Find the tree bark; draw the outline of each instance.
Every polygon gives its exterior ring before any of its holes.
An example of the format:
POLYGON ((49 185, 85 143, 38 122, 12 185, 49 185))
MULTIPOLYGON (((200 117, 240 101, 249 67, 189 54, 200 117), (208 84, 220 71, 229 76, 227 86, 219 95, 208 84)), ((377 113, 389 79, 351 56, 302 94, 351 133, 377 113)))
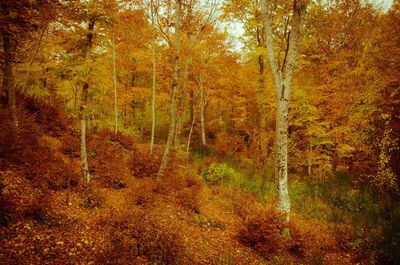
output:
MULTIPOLYGON (((86 133, 87 115, 88 97, 89 83, 86 81, 83 82, 82 90, 80 108, 80 120, 81 142, 81 161, 84 181, 85 185, 89 185, 91 178, 87 159, 86 140, 86 133)), ((84 56, 87 58, 89 56, 93 43, 93 32, 95 21, 91 20, 88 24, 88 32, 86 38, 86 44, 84 56)))
POLYGON ((118 107, 117 88, 117 81, 116 62, 116 51, 115 44, 114 33, 113 31, 112 36, 113 62, 113 76, 114 94, 114 108, 115 126, 115 134, 119 133, 118 132, 118 107))
POLYGON ((283 98, 278 100, 276 116, 276 151, 277 149, 276 158, 276 168, 275 177, 277 175, 279 196, 278 203, 279 210, 288 214, 290 213, 290 201, 288 189, 288 108, 289 102, 283 98))
POLYGON ((195 106, 194 93, 193 89, 190 89, 189 94, 189 109, 190 119, 193 120, 195 106))
POLYGON ((186 152, 187 156, 189 156, 190 147, 192 132, 193 134, 193 129, 195 122, 195 115, 196 111, 197 110, 193 109, 192 121, 188 137, 186 152))
POLYGON ((80 119, 81 141, 81 158, 82 168, 85 185, 89 185, 91 178, 89 170, 87 158, 86 137, 86 132, 87 110, 87 103, 89 84, 85 82, 83 85, 82 90, 81 100, 80 111, 80 119))
POLYGON ((16 94, 14 80, 12 60, 13 60, 12 49, 12 44, 9 35, 4 31, 2 35, 3 37, 3 46, 5 58, 4 67, 4 76, 5 88, 7 92, 8 98, 8 106, 14 126, 18 128, 18 120, 16 110, 16 94))
POLYGON ((309 142, 308 155, 307 163, 308 167, 307 173, 308 171, 308 177, 311 177, 312 173, 312 146, 311 142, 309 142))
POLYGON ((32 65, 37 53, 39 50, 44 34, 47 28, 45 27, 44 27, 41 34, 39 38, 38 45, 37 45, 35 50, 29 62, 28 69, 26 74, 24 83, 21 90, 23 92, 25 92, 26 88, 29 78, 32 65))
POLYGON ((169 160, 171 146, 174 139, 176 120, 176 93, 178 88, 179 82, 179 75, 180 47, 180 18, 181 0, 175 0, 175 46, 176 52, 174 60, 173 73, 173 79, 171 95, 170 110, 170 123, 167 141, 162 160, 160 165, 159 170, 157 175, 160 177, 164 175, 164 172, 169 160))
MULTIPOLYGON (((264 59, 265 59, 263 54, 258 55, 258 68, 259 72, 258 81, 258 90, 259 88, 258 97, 259 123, 259 129, 260 157, 261 161, 265 161, 267 154, 266 130, 266 110, 265 106, 266 96, 265 70, 264 59)), ((259 48, 265 48, 263 34, 261 30, 257 29, 257 39, 259 48)))
POLYGON ((152 28, 153 26, 152 33, 151 47, 152 51, 152 91, 151 102, 152 122, 151 135, 150 150, 151 154, 153 152, 155 135, 156 113, 155 107, 156 91, 156 57, 155 36, 155 31, 154 33, 155 28, 154 9, 154 5, 153 0, 151 0, 151 14, 152 28))
POLYGON ((205 121, 205 109, 206 103, 204 87, 202 78, 200 77, 199 83, 200 89, 200 113, 201 129, 201 133, 202 145, 205 146, 207 145, 206 140, 205 121))
POLYGON ((289 37, 285 58, 282 68, 279 67, 275 53, 275 49, 272 31, 268 14, 268 5, 267 0, 261 1, 261 11, 268 59, 271 71, 274 79, 275 87, 275 92, 277 104, 276 123, 276 165, 275 176, 277 180, 278 188, 278 210, 286 214, 286 220, 289 220, 290 210, 290 201, 288 189, 288 108, 290 100, 291 90, 291 84, 293 76, 293 72, 296 60, 298 45, 308 0, 294 0, 292 20, 291 21, 291 30, 289 37))
POLYGON ((185 57, 184 69, 183 74, 183 83, 178 92, 179 98, 177 104, 178 110, 176 120, 176 126, 175 130, 174 145, 179 147, 180 143, 180 138, 182 126, 182 116, 184 112, 183 106, 183 98, 184 94, 186 91, 187 84, 189 76, 189 70, 190 58, 188 54, 186 54, 185 57))

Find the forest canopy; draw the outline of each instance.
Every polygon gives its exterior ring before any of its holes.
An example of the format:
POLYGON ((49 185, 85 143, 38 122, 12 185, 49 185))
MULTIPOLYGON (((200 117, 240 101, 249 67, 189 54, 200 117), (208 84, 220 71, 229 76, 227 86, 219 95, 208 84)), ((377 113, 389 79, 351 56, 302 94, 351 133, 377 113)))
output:
POLYGON ((399 264, 400 222, 400 0, 394 0, 390 6, 379 6, 376 1, 344 0, 312 1, 308 0, 34 0, 0 0, 0 117, 0 245, 0 264, 61 264, 66 262, 92 264, 399 264), (198 247, 191 233, 200 238, 198 247))

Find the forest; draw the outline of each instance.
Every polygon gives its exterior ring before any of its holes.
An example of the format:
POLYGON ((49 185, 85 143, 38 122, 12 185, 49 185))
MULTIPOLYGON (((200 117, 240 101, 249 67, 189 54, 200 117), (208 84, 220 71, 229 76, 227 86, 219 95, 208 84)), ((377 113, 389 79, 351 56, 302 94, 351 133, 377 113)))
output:
POLYGON ((27 264, 225 264, 308 265, 400 265, 400 1, 354 0, 0 0, 0 265, 27 264))

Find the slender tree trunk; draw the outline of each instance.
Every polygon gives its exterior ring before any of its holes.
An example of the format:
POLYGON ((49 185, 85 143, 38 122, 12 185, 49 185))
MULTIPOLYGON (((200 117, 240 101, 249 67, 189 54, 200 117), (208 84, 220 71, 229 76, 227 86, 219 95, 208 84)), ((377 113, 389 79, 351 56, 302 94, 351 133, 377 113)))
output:
POLYGON ((278 181, 279 201, 278 199, 279 210, 286 213, 290 213, 290 201, 288 189, 288 106, 289 102, 285 99, 279 99, 277 104, 276 121, 276 151, 277 149, 276 157, 276 171, 275 175, 278 176, 278 181))
POLYGON ((294 0, 292 17, 291 22, 291 32, 290 32, 285 55, 285 59, 281 68, 275 55, 274 39, 269 17, 268 4, 268 0, 261 0, 261 12, 264 31, 264 35, 269 65, 275 84, 275 93, 277 101, 276 126, 276 168, 275 173, 278 184, 278 209, 286 214, 286 220, 289 220, 290 210, 290 201, 288 189, 288 126, 288 108, 290 100, 291 90, 291 84, 293 76, 293 72, 296 60, 298 45, 302 26, 308 2, 308 0, 294 0))
POLYGON ((156 115, 155 103, 156 97, 156 59, 155 34, 154 30, 155 25, 154 16, 154 5, 153 0, 151 0, 151 14, 152 28, 153 26, 152 33, 152 39, 151 43, 152 53, 152 94, 151 104, 152 120, 151 139, 150 146, 150 150, 151 154, 153 152, 155 135, 156 115))
POLYGON ((189 156, 190 146, 191 141, 191 137, 192 135, 195 122, 195 115, 196 111, 197 110, 193 109, 192 121, 188 137, 186 152, 187 156, 189 156))
POLYGON ((201 133, 202 145, 205 146, 207 145, 206 141, 205 122, 205 108, 206 104, 205 93, 203 83, 203 81, 200 77, 200 83, 199 81, 200 89, 200 113, 201 129, 201 133))
POLYGON ((12 59, 13 61, 12 50, 12 46, 11 41, 8 34, 5 32, 3 32, 3 46, 5 58, 4 67, 4 72, 5 86, 8 96, 8 107, 15 127, 18 127, 18 120, 16 110, 16 94, 14 81, 13 70, 12 59))
POLYGON ((308 165, 308 176, 311 177, 312 173, 312 146, 311 142, 309 142, 308 155, 307 163, 308 165))
POLYGON ((167 141, 165 149, 158 173, 158 176, 163 176, 164 172, 169 160, 170 151, 174 137, 175 132, 176 114, 176 93, 178 88, 179 82, 179 72, 180 50, 180 18, 181 0, 175 0, 175 40, 176 52, 174 60, 173 73, 173 81, 171 94, 170 113, 170 124, 167 141))
POLYGON ((194 93, 193 89, 190 89, 189 94, 189 109, 190 119, 193 120, 195 106, 194 93))
POLYGON ((182 117, 184 112, 183 101, 183 96, 185 95, 189 74, 189 68, 190 58, 186 53, 185 59, 183 76, 184 78, 183 83, 178 92, 179 97, 178 100, 177 104, 178 110, 176 120, 176 126, 175 130, 174 145, 179 147, 180 143, 180 138, 182 126, 183 125, 182 121, 182 117))
POLYGON ((259 120, 259 133, 260 153, 260 157, 261 161, 265 161, 267 154, 266 124, 266 109, 265 105, 266 101, 266 86, 265 82, 264 63, 264 56, 260 55, 258 59, 259 63, 259 70, 258 85, 259 89, 258 98, 259 120))
POLYGON ((116 53, 115 42, 114 33, 113 31, 112 37, 113 55, 113 75, 114 93, 114 107, 115 125, 115 134, 119 133, 118 132, 118 107, 117 88, 117 81, 116 62, 116 53))
POLYGON ((81 159, 83 174, 85 185, 89 185, 91 178, 89 171, 88 163, 87 158, 86 137, 86 133, 87 111, 87 104, 88 94, 89 84, 85 82, 83 85, 82 90, 81 100, 80 111, 80 119, 81 141, 81 159))
MULTIPOLYGON (((82 168, 85 185, 89 185, 91 178, 87 159, 86 140, 86 130, 87 120, 88 96, 89 84, 86 80, 83 84, 82 89, 80 108, 80 119, 81 141, 81 158, 82 168)), ((95 21, 89 21, 88 26, 88 32, 86 38, 87 43, 86 44, 84 57, 85 55, 86 59, 89 55, 93 42, 93 32, 95 21)))
POLYGON ((23 92, 25 92, 26 88, 29 78, 32 65, 37 53, 39 50, 44 34, 46 30, 46 26, 45 29, 44 27, 40 36, 38 44, 31 58, 29 63, 27 72, 26 74, 24 83, 21 90, 23 92))
MULTIPOLYGON (((127 104, 128 103, 124 102, 123 107, 123 126, 126 127, 127 125, 127 104)), ((126 95, 128 88, 128 83, 126 82, 124 82, 124 95, 126 95)))
MULTIPOLYGON (((266 110, 265 106, 266 100, 266 91, 265 74, 264 55, 260 54, 258 57, 258 68, 259 72, 258 79, 258 99, 259 121, 259 133, 260 153, 260 157, 261 161, 265 161, 267 154, 266 130, 266 110)), ((263 48, 264 44, 262 31, 257 29, 257 39, 259 48, 263 48)))
POLYGON ((259 89, 260 96, 259 97, 259 103, 260 123, 260 127, 262 130, 266 128, 266 111, 265 107, 266 91, 265 77, 264 68, 264 56, 260 55, 258 59, 259 71, 258 85, 259 89))
POLYGON ((7 98, 6 81, 5 75, 5 71, 3 68, 3 77, 1 86, 0 97, 5 99, 7 98))

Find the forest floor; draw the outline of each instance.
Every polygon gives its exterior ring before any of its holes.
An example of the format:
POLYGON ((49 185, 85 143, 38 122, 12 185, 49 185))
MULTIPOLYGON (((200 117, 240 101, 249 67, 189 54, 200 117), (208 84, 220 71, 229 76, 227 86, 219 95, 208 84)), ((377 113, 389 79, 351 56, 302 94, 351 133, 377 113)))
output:
POLYGON ((290 223, 282 222, 282 216, 272 210, 275 206, 263 202, 255 195, 237 187, 211 184, 205 182, 198 174, 205 163, 195 162, 180 153, 173 154, 167 173, 163 178, 155 178, 163 148, 157 145, 152 155, 148 150, 148 145, 134 143, 127 137, 104 131, 91 135, 88 140, 88 154, 92 179, 90 187, 84 187, 80 171, 79 142, 78 130, 66 114, 49 105, 30 98, 24 98, 18 107, 20 126, 14 130, 6 110, 1 109, 0 148, 0 264, 370 264, 369 259, 352 250, 351 228, 343 227, 339 234, 331 231, 328 224, 307 220, 293 213, 290 223))

